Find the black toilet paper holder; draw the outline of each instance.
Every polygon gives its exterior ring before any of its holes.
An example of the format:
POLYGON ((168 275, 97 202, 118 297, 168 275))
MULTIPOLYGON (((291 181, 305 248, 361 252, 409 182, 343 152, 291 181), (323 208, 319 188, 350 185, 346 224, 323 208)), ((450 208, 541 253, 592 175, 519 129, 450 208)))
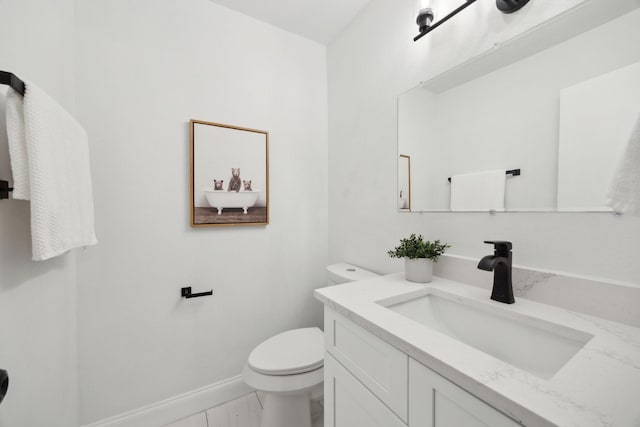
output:
POLYGON ((1 404, 3 400, 6 395, 8 389, 9 383, 9 379, 8 374, 6 370, 0 369, 0 402, 1 404))
POLYGON ((189 285, 189 287, 182 287, 181 290, 181 297, 189 299, 194 298, 213 295, 213 290, 197 293, 192 293, 192 289, 189 285))

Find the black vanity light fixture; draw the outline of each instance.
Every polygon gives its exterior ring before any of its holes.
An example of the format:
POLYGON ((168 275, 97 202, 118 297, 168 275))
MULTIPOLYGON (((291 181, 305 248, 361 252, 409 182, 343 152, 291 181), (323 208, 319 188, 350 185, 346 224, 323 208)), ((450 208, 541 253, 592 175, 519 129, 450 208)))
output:
POLYGON ((420 34, 427 33, 430 28, 434 18, 433 12, 431 8, 422 8, 419 12, 416 20, 417 26, 418 24, 420 34))
MULTIPOLYGON (((467 1, 437 22, 433 23, 435 15, 431 8, 423 8, 419 11, 416 22, 419 27, 419 34, 413 38, 415 42, 460 12, 475 2, 477 0, 465 0, 467 1)), ((502 12, 507 14, 516 12, 524 6, 530 0, 496 0, 496 7, 502 12)))
POLYGON ((502 12, 506 14, 514 13, 520 9, 526 4, 527 4, 529 0, 496 0, 496 5, 498 9, 502 12))

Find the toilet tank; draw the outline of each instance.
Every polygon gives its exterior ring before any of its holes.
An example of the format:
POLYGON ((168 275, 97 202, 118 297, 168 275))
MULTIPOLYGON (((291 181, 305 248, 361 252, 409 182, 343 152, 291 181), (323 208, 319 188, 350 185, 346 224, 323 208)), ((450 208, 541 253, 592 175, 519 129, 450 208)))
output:
POLYGON ((360 267, 346 263, 338 263, 327 266, 328 276, 328 281, 327 286, 362 280, 378 277, 380 275, 364 269, 360 267))

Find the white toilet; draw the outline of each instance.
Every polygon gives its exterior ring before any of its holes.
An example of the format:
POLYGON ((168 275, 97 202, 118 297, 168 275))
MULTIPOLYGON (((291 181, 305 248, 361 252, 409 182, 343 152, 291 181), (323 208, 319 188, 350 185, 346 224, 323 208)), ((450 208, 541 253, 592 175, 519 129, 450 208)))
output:
MULTIPOLYGON (((310 401, 312 392, 321 392, 323 380, 324 350, 325 352, 323 332, 317 327, 288 330, 270 338, 257 346, 250 355, 243 371, 243 379, 251 387, 264 393, 265 397, 261 427, 311 427, 310 401)), ((328 286, 338 284, 377 277, 377 274, 346 263, 328 265, 328 286)))

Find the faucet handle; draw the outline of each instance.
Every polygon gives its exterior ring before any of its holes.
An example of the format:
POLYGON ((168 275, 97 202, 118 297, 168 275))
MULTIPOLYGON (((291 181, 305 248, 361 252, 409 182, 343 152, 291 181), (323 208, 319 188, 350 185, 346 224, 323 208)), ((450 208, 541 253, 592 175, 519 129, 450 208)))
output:
POLYGON ((484 243, 489 244, 493 244, 495 248, 495 251, 496 255, 508 255, 508 254, 512 249, 512 243, 509 241, 484 241, 484 243))

